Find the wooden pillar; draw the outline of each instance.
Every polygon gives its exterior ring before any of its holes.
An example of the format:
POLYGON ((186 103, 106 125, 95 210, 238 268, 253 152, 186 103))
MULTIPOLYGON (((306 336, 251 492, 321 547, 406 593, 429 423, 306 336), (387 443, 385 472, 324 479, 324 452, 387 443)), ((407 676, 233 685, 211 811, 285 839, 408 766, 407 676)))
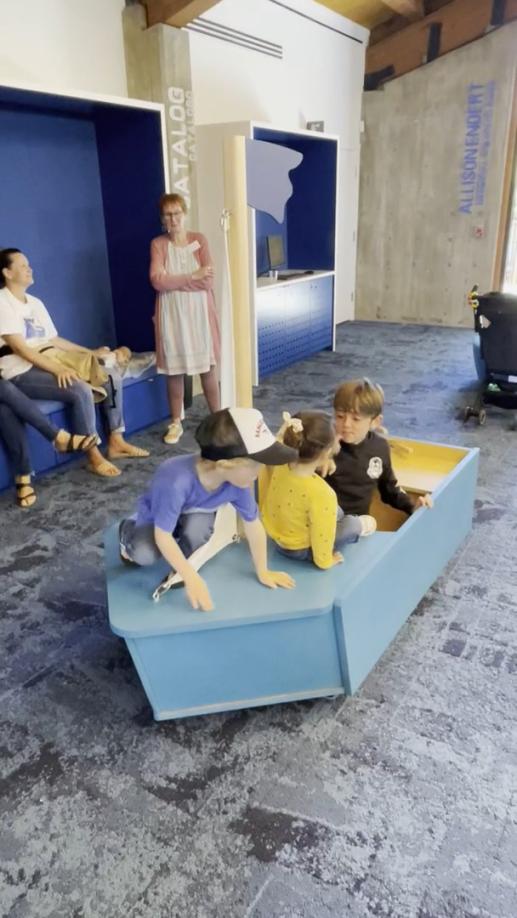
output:
POLYGON ((234 354, 235 368, 235 405, 242 407, 253 407, 252 381, 251 350, 252 343, 249 281, 250 275, 248 233, 248 215, 246 177, 246 138, 242 136, 231 136, 224 139, 224 205, 230 212, 228 243, 233 311, 234 354))
POLYGON ((515 172, 517 165, 517 73, 514 78, 512 107, 508 122, 508 128, 505 143, 506 154, 502 185, 501 202, 493 269, 491 289, 501 291, 504 278, 506 251, 508 240, 510 223, 512 212, 513 196, 517 194, 517 184, 515 180, 515 172))

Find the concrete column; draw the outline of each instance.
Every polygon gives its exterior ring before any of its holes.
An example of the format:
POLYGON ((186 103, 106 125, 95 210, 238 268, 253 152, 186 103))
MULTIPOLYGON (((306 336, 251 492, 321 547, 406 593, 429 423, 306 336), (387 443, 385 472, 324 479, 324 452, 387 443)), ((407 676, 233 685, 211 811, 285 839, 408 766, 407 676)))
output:
MULTIPOLYGON (((181 194, 185 198, 189 211, 188 224, 193 230, 198 228, 198 204, 196 178, 196 156, 193 99, 190 58, 189 36, 187 32, 167 25, 157 25, 147 28, 146 10, 143 5, 137 3, 124 8, 122 15, 128 92, 130 97, 162 103, 165 108, 165 117, 169 175, 169 191, 181 194)), ((198 394, 201 390, 199 380, 185 375, 185 409, 190 406, 193 394, 198 394)))
POLYGON ((189 225, 193 228, 197 227, 196 153, 189 39, 188 32, 166 25, 156 25, 146 29, 146 12, 144 7, 138 3, 127 7, 122 11, 128 92, 131 97, 162 103, 165 107, 166 132, 169 161, 169 177, 170 191, 179 193, 185 197, 190 212, 189 225))

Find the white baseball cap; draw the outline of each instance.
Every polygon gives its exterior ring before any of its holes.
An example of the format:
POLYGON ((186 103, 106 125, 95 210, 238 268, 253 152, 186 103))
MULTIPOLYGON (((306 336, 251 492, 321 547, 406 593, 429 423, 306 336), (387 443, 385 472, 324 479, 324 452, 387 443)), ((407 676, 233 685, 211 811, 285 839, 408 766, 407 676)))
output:
POLYGON ((195 433, 195 438, 200 447, 202 458, 214 461, 222 459, 249 458, 266 465, 283 465, 298 460, 298 451, 279 442, 268 428, 260 411, 252 408, 236 408, 223 409, 208 416, 201 422, 195 433))

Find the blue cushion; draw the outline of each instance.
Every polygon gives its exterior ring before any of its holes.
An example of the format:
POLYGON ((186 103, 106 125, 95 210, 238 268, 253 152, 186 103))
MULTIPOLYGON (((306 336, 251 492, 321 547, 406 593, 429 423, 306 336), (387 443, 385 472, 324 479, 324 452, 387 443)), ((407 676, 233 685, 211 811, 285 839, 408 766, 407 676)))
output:
MULTIPOLYGON (((156 373, 156 366, 151 366, 138 377, 128 377, 123 379, 123 386, 125 390, 145 380, 153 379, 160 374, 156 373)), ((63 402, 55 400, 40 400, 37 405, 43 413, 48 415, 66 408, 63 402)))

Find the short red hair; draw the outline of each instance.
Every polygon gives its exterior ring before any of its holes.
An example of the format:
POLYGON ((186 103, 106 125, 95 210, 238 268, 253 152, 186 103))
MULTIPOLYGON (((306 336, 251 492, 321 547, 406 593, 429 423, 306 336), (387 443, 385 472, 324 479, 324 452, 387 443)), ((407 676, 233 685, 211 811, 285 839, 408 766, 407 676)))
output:
POLYGON ((167 205, 179 205, 185 214, 188 212, 187 205, 185 199, 182 195, 175 193, 165 193, 161 195, 159 201, 159 205, 160 213, 162 213, 164 209, 167 205))

